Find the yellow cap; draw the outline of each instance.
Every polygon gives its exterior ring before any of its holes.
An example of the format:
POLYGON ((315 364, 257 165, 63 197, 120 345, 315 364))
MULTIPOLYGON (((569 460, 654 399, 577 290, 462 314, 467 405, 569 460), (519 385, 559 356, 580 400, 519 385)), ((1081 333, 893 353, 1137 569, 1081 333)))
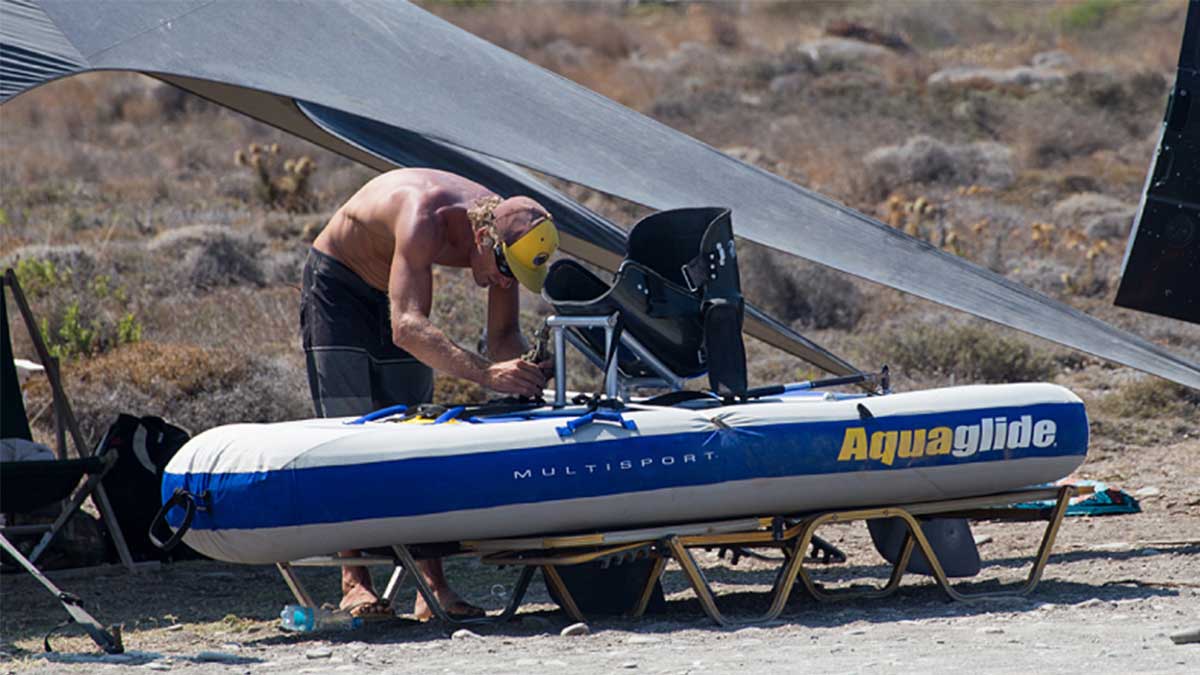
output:
POLYGON ((513 275, 523 286, 536 293, 540 292, 547 274, 549 259, 559 246, 559 238, 557 230, 550 217, 545 216, 535 226, 510 245, 502 245, 503 255, 513 275))

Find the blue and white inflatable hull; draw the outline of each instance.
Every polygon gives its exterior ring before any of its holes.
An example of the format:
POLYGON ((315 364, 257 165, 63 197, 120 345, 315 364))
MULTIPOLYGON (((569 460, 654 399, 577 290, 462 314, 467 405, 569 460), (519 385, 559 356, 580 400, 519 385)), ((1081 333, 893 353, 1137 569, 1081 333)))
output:
MULTIPOLYGON (((206 431, 189 442, 167 466, 163 483, 164 501, 179 487, 201 498, 202 505, 183 541, 211 558, 244 563, 270 563, 350 549, 718 519, 934 500, 987 494, 1060 479, 1082 463, 1088 446, 1088 422, 1082 401, 1066 389, 1048 383, 958 387, 864 398, 817 395, 703 409, 634 407, 621 413, 628 424, 598 421, 561 434, 566 417, 549 417, 485 423, 405 424, 383 421, 351 424, 345 419, 318 419, 270 424, 235 424, 206 431)), ((167 522, 178 528, 184 514, 176 507, 167 522)))

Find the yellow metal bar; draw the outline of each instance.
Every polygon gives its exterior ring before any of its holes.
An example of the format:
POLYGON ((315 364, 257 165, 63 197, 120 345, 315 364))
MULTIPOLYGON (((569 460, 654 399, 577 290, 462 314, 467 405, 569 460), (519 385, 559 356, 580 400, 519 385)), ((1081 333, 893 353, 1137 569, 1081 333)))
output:
POLYGON ((564 551, 560 552, 548 551, 541 555, 521 555, 519 551, 504 551, 480 557, 481 562, 498 565, 573 565, 592 562, 598 559, 649 546, 651 542, 637 542, 630 544, 589 551, 564 551))
POLYGON ((754 518, 698 523, 690 523, 629 530, 550 537, 480 540, 469 540, 461 543, 464 548, 474 551, 497 551, 538 550, 558 548, 577 548, 587 546, 614 545, 655 541, 667 536, 698 536, 732 532, 742 532, 770 526, 772 518, 754 518))
MULTIPOLYGON (((1027 579, 1021 585, 1000 590, 975 593, 970 593, 959 591, 951 586, 939 566, 934 567, 939 583, 951 598, 962 601, 1025 595, 1032 591, 1038 584, 1043 573, 1074 490, 1072 486, 1065 486, 1059 489, 1058 498, 1045 530, 1037 552, 1035 556, 1027 579)), ((929 543, 925 542, 926 549, 929 543)))
POLYGON ((796 579, 803 568, 803 562, 811 540, 811 536, 806 539, 794 539, 791 549, 787 549, 786 561, 779 570, 773 592, 772 602, 766 614, 761 617, 758 621, 768 621, 773 620, 779 616, 791 594, 796 579))
POLYGON ((686 536, 680 537, 681 542, 688 547, 702 547, 736 545, 771 544, 778 544, 771 531, 753 531, 755 532, 732 533, 712 535, 686 536))
POLYGON ((645 612, 652 597, 654 589, 665 568, 667 561, 667 557, 657 556, 649 574, 638 601, 629 614, 629 616, 636 618, 642 616, 645 612))
POLYGON ((505 550, 538 550, 560 548, 573 548, 603 545, 605 541, 603 532, 583 535, 575 535, 559 537, 484 540, 468 540, 461 542, 463 548, 472 551, 505 550))
POLYGON ((959 591, 951 584, 937 556, 913 514, 902 508, 893 507, 823 514, 805 522, 801 540, 805 547, 819 526, 831 523, 894 517, 900 519, 907 526, 904 545, 887 584, 882 587, 863 591, 844 591, 830 592, 819 589, 803 568, 799 574, 809 593, 819 600, 884 597, 894 592, 898 587, 909 562, 914 546, 919 548, 928 561, 934 579, 946 594, 953 599, 961 601, 1025 595, 1034 589, 1040 580, 1071 498, 1078 491, 1073 485, 1055 488, 1056 501, 1030 572, 1025 582, 999 590, 974 593, 959 591))
POLYGON ((717 624, 723 626, 728 626, 731 622, 724 617, 716 605, 712 590, 706 578, 690 553, 677 537, 672 536, 667 538, 664 543, 688 579, 705 613, 717 624))
POLYGON ((572 595, 561 578, 553 564, 543 564, 541 568, 545 582, 553 589, 560 599, 563 609, 575 622, 586 622, 585 618, 575 602, 572 595))
MULTIPOLYGON (((850 590, 826 591, 818 586, 801 564, 799 574, 809 594, 819 601, 828 601, 840 599, 860 599, 885 597, 891 594, 899 587, 913 551, 915 539, 910 534, 906 534, 900 553, 890 575, 888 582, 884 586, 862 590, 850 590)), ((802 535, 799 540, 802 554, 806 550, 819 526, 835 521, 838 514, 826 514, 806 522, 802 535)), ((897 517, 893 509, 878 509, 877 515, 861 518, 865 520, 888 517, 897 517)), ((909 521, 900 516, 907 526, 909 521)))

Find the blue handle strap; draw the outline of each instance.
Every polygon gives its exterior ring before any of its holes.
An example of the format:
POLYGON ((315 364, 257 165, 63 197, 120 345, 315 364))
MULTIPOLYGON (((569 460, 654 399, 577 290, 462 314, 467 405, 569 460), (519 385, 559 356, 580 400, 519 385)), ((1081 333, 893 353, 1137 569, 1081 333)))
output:
POLYGON ((395 405, 372 412, 350 421, 344 424, 354 424, 359 425, 385 417, 406 412, 409 407, 405 405, 395 405))
POLYGON ((637 428, 635 421, 624 419, 620 412, 607 410, 596 410, 584 414, 567 422, 565 426, 555 427, 560 438, 565 438, 571 436, 580 428, 596 421, 617 422, 622 428, 636 432, 637 428))
POLYGON ((458 417, 465 410, 465 406, 455 406, 440 415, 431 423, 435 425, 444 423, 458 417))

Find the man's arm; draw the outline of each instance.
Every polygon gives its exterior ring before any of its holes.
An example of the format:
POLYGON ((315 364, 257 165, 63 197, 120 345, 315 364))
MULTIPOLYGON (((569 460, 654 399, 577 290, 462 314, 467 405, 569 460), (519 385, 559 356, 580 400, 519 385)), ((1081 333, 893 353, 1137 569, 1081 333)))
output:
POLYGON ((396 243, 389 277, 392 341, 435 370, 475 382, 500 392, 533 396, 540 392, 545 380, 537 368, 518 360, 494 363, 457 345, 429 320, 432 298, 432 267, 434 255, 440 246, 442 234, 434 223, 424 221, 414 205, 406 208, 401 218, 411 225, 396 232, 396 243))
POLYGON ((513 283, 507 288, 494 286, 489 289, 487 324, 487 354, 498 360, 505 360, 519 357, 529 348, 520 332, 519 319, 519 290, 517 284, 513 283))

